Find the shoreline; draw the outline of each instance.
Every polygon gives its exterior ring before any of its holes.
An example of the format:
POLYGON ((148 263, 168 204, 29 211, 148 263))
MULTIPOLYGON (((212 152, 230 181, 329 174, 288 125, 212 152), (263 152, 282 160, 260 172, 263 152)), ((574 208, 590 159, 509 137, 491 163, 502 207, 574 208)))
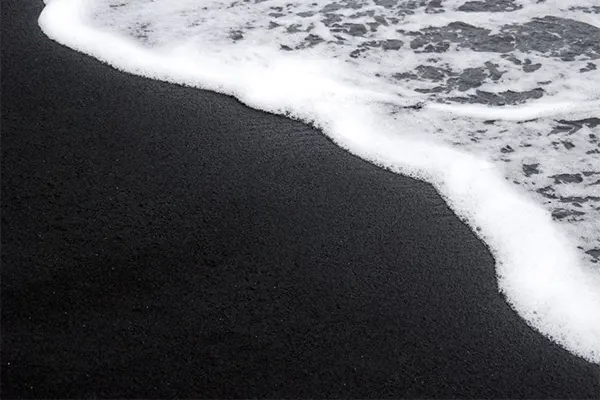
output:
POLYGON ((3 20, 2 265, 2 397, 443 397, 593 397, 600 389, 597 367, 568 353, 526 325, 497 292, 493 259, 482 242, 453 214, 431 185, 382 170, 341 150, 319 132, 300 123, 245 107, 231 97, 125 74, 46 39, 35 23, 43 4, 22 5, 15 1, 2 6, 3 20))

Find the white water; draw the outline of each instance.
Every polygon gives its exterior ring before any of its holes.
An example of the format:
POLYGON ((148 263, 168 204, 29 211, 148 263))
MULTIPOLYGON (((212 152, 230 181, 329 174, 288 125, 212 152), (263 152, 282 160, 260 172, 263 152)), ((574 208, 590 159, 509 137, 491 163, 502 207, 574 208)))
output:
POLYGON ((570 351, 590 361, 600 364, 600 273, 594 251, 600 248, 600 186, 594 182, 600 180, 599 125, 563 122, 600 116, 600 69, 593 34, 600 25, 600 15, 593 12, 594 1, 569 2, 568 7, 557 1, 515 0, 516 10, 473 12, 461 11, 465 1, 448 0, 438 5, 433 0, 418 2, 397 1, 392 7, 376 0, 346 0, 335 3, 319 0, 308 2, 271 1, 111 0, 50 0, 39 19, 42 30, 52 39, 130 73, 230 94, 252 107, 297 118, 315 124, 343 148, 382 167, 431 182, 460 217, 488 244, 495 256, 499 287, 511 305, 529 324, 570 351), (585 22, 590 30, 577 37, 579 27, 557 33, 552 19, 541 21, 542 31, 550 34, 545 45, 518 44, 520 39, 541 34, 520 28, 535 18, 548 15, 585 22), (468 35, 469 26, 448 25, 458 21, 489 30, 483 36, 512 32, 514 50, 502 53, 481 45, 482 33, 468 35), (505 91, 524 92, 538 89, 543 95, 499 102, 486 100, 477 91, 503 95, 505 91), (440 50, 427 50, 413 40, 426 32, 425 42, 447 46, 440 50), (577 54, 571 59, 567 50, 570 43, 578 43, 577 54), (523 173, 532 164, 537 173, 523 173))

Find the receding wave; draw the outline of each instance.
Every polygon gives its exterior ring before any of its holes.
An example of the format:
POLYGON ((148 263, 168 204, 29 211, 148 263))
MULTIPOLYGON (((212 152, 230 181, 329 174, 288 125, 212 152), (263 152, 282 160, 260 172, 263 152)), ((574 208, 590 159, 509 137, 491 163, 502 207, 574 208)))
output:
POLYGON ((594 0, 558 1, 515 0, 497 1, 433 0, 411 1, 380 0, 300 1, 261 0, 247 1, 137 0, 50 0, 39 19, 40 26, 50 38, 129 73, 234 95, 249 106, 313 123, 343 148, 382 167, 431 182, 460 217, 485 241, 495 255, 498 284, 510 305, 531 325, 575 354, 600 364, 600 9, 594 0))

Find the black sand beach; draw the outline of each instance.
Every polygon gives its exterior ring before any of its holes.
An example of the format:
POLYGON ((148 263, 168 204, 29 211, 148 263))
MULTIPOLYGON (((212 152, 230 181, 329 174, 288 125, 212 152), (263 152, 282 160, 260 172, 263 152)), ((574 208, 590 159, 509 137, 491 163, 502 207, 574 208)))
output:
POLYGON ((430 185, 379 169, 341 150, 318 132, 302 124, 247 108, 231 97, 126 75, 47 39, 35 23, 44 3, 20 1, 2 3, 2 398, 222 398, 226 397, 513 398, 599 398, 600 368, 566 352, 527 326, 498 294, 493 259, 483 244, 456 218, 430 185))

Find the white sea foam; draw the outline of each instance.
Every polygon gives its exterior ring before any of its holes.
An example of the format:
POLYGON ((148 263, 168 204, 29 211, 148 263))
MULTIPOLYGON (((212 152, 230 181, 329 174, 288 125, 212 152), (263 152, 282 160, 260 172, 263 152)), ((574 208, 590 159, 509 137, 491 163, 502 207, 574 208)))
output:
POLYGON ((528 323, 575 354, 600 364, 600 277, 595 250, 600 251, 600 184, 599 131, 594 119, 600 116, 600 69, 593 35, 600 24, 593 0, 572 2, 523 0, 506 1, 506 10, 469 11, 462 0, 409 2, 372 0, 301 1, 83 0, 50 0, 39 19, 42 30, 52 39, 130 73, 230 94, 252 107, 297 118, 315 124, 343 148, 382 167, 432 182, 458 215, 488 244, 495 256, 499 287, 511 305, 528 323), (508 50, 498 51, 492 46, 508 46, 508 50), (552 18, 567 18, 582 25, 552 18))

